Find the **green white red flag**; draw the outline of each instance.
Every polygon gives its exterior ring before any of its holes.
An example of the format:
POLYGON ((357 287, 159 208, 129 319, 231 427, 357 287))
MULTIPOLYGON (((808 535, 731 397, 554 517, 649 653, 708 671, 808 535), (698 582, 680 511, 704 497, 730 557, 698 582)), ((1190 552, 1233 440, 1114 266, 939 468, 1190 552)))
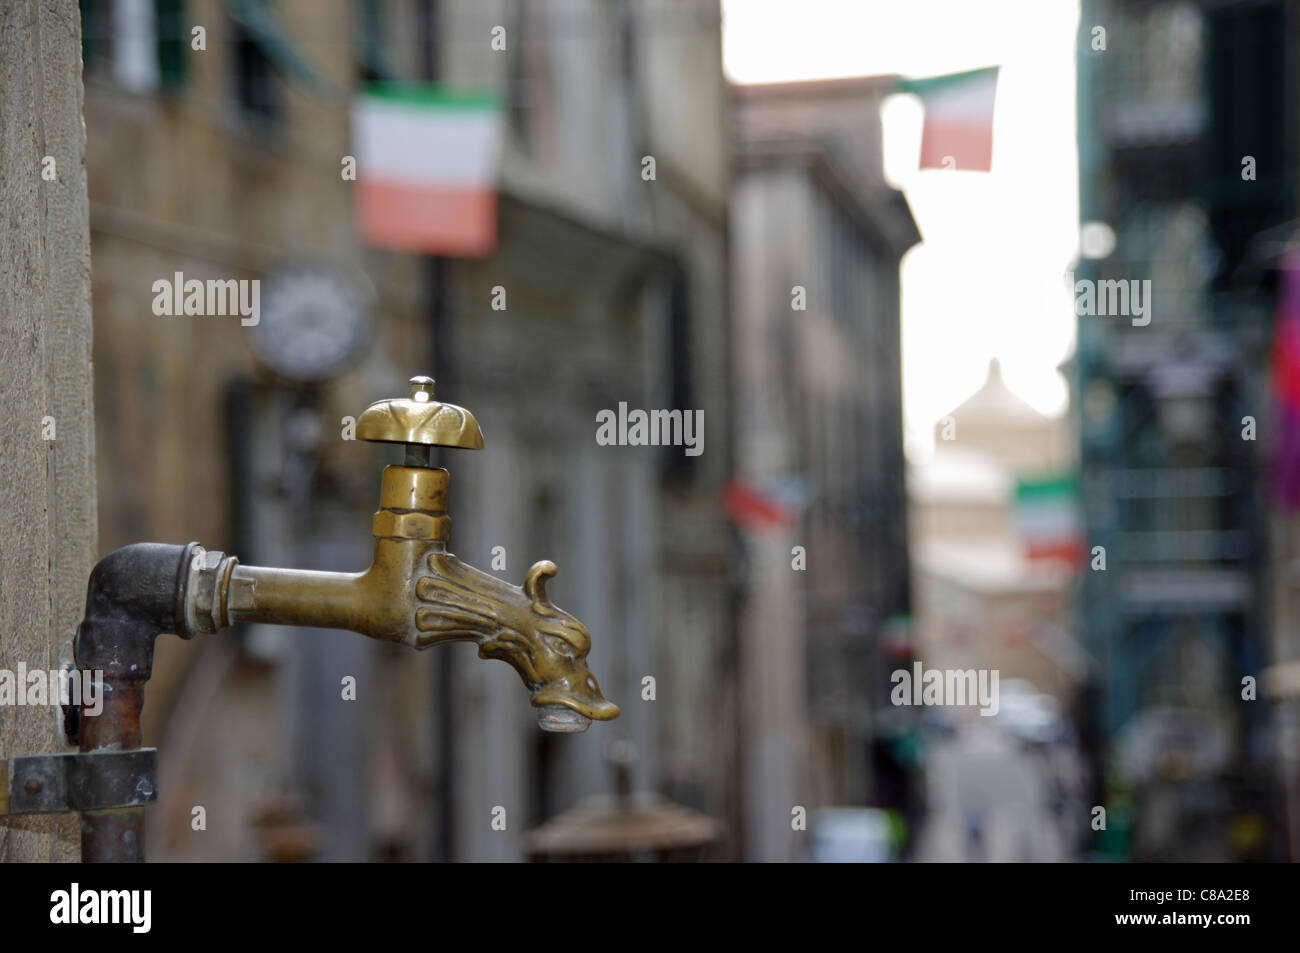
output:
POLYGON ((924 112, 920 167, 984 171, 991 170, 994 109, 999 68, 992 67, 922 79, 904 79, 899 82, 900 91, 917 95, 923 100, 924 112))
POLYGON ((1079 510, 1077 487, 1074 478, 1064 476, 1017 481, 1013 510, 1013 517, 1026 557, 1032 560, 1048 559, 1074 563, 1082 557, 1085 551, 1081 514, 1079 510))
POLYGON ((352 109, 353 147, 357 163, 357 228, 368 245, 391 250, 457 257, 486 257, 495 250, 497 229, 497 187, 503 131, 502 112, 496 100, 489 95, 445 90, 424 85, 381 85, 366 88, 355 100, 352 109))

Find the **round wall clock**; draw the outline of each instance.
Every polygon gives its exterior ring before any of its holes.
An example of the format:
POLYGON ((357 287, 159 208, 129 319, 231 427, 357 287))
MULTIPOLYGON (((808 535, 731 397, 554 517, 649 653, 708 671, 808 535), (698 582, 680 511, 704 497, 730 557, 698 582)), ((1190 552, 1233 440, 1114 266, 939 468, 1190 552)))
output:
POLYGON ((259 323, 251 327, 251 343, 259 358, 275 373, 296 382, 313 383, 335 376, 353 364, 363 355, 373 336, 368 297, 355 283, 334 270, 322 267, 294 267, 278 271, 262 283, 259 323))

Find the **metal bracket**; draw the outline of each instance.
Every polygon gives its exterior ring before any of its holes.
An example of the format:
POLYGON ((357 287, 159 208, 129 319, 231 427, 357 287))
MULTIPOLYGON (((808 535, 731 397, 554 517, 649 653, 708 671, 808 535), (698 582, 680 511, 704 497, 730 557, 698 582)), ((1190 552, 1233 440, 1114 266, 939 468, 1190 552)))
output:
POLYGON ((107 810, 142 806, 156 801, 156 748, 143 748, 123 751, 74 752, 19 757, 0 761, 0 814, 33 814, 107 810))

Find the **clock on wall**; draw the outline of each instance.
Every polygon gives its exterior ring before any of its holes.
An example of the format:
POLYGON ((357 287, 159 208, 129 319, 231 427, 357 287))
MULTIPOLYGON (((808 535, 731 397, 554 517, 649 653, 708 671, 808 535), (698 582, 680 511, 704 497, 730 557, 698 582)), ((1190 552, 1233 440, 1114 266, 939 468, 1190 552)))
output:
POLYGON ((278 270, 262 283, 259 322, 251 327, 251 343, 259 358, 276 374, 294 382, 316 383, 337 375, 359 360, 371 342, 373 333, 369 293, 355 281, 333 269, 325 267, 296 266, 278 270))

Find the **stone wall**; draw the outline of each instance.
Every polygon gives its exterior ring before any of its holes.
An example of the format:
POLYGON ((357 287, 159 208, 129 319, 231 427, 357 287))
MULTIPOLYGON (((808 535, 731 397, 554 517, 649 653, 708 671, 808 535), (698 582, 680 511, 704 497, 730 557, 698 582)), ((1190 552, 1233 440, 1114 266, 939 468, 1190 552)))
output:
MULTIPOLYGON (((0 230, 0 475, 0 668, 51 669, 71 657, 71 638, 81 617, 86 581, 96 553, 96 506, 91 378, 90 266, 78 6, 67 0, 15 0, 0 6, 0 203, 5 220, 0 230)), ((0 861, 79 860, 75 815, 0 818, 0 861)), ((0 757, 65 750, 57 706, 0 706, 0 757)))

